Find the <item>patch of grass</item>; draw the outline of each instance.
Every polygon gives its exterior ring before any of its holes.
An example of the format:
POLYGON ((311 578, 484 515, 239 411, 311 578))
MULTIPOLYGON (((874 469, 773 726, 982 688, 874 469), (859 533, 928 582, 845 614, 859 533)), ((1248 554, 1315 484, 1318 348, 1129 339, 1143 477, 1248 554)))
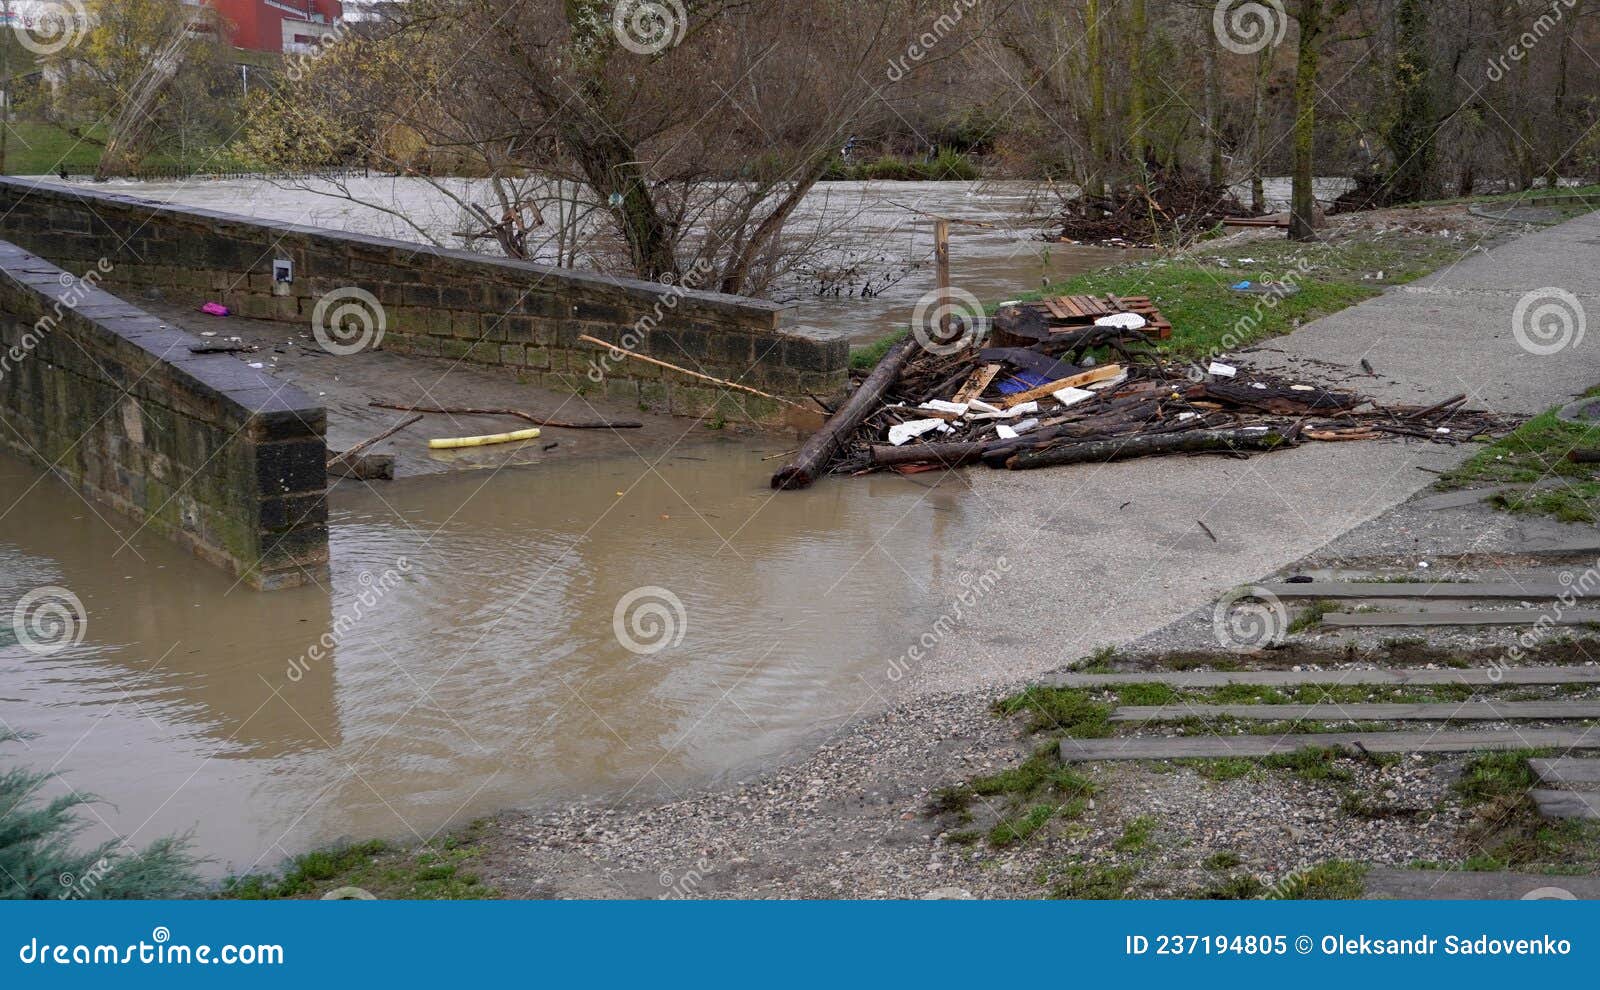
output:
POLYGON ((1582 821, 1550 822, 1541 817, 1529 792, 1537 781, 1527 761, 1545 752, 1531 751, 1480 754, 1470 761, 1454 787, 1474 814, 1464 836, 1479 850, 1464 865, 1468 870, 1496 870, 1512 868, 1571 869, 1587 872, 1600 865, 1600 825, 1582 821))
POLYGON ((1114 842, 1113 847, 1118 852, 1130 853, 1141 852, 1148 846, 1158 821, 1152 816, 1145 815, 1134 818, 1126 824, 1122 835, 1114 842))
POLYGON ((1235 868, 1241 864, 1242 858, 1236 853, 1229 851, 1221 851, 1211 855, 1202 862, 1202 866, 1209 871, 1220 872, 1235 868))
POLYGON ((968 846, 975 845, 984 838, 983 833, 976 830, 964 830, 945 835, 945 842, 950 845, 961 846, 968 846))
POLYGON ((1172 705, 1178 702, 1181 696, 1179 692, 1170 685, 1152 682, 1120 686, 1116 689, 1120 703, 1125 705, 1146 706, 1172 705))
POLYGON ((476 842, 477 825, 462 836, 444 839, 420 848, 403 849, 378 840, 314 851, 291 859, 279 875, 252 874, 228 879, 218 895, 225 899, 256 900, 285 899, 313 899, 339 887, 359 887, 382 899, 450 900, 495 898, 499 894, 469 870, 470 862, 482 853, 476 842))
POLYGON ((901 329, 873 343, 852 348, 850 355, 850 367, 859 370, 869 370, 876 367, 883 359, 892 347, 910 335, 909 329, 901 329))
POLYGON ((1306 605, 1303 609, 1290 623, 1287 630, 1290 635, 1302 632, 1320 625, 1322 620, 1327 614, 1338 611, 1340 607, 1338 603, 1328 600, 1316 600, 1306 605))
POLYGON ((1030 837, 1047 823, 1057 813, 1057 807, 1050 804, 1036 804, 1020 815, 1003 820, 992 827, 988 834, 988 840, 993 847, 1000 848, 1025 840, 1030 837))
POLYGON ((1527 760, 1537 755, 1535 750, 1487 753, 1477 756, 1468 762, 1454 788, 1469 806, 1477 805, 1504 798, 1522 796, 1536 784, 1536 778, 1527 760))
POLYGON ((1113 900, 1125 898, 1138 874, 1133 865, 1112 866, 1073 862, 1065 864, 1053 873, 1047 880, 1052 898, 1075 900, 1113 900))
POLYGON ((1353 862, 1333 860, 1323 863, 1287 878, 1268 895, 1273 899, 1290 900, 1355 900, 1364 896, 1366 867, 1353 862))
POLYGON ((1197 895, 1200 900, 1251 900, 1263 898, 1268 892, 1266 885, 1258 878, 1250 874, 1235 874, 1219 882, 1207 887, 1197 895))
POLYGON ((1115 646, 1104 646, 1098 648, 1075 667, 1079 672, 1090 673, 1103 673, 1110 672, 1118 656, 1118 652, 1115 646))
POLYGON ((1026 726, 1029 732, 1056 732, 1074 738, 1105 738, 1113 734, 1109 718, 1114 706, 1096 700, 1086 691, 1072 688, 1034 687, 997 702, 994 709, 998 715, 1009 716, 1025 712, 1030 715, 1026 726))
POLYGON ((1081 817, 1095 791, 1093 782, 1073 768, 1061 763, 1055 746, 1043 746, 1019 766, 991 775, 974 778, 964 784, 941 788, 933 793, 928 809, 930 815, 956 814, 963 823, 971 820, 973 803, 982 800, 988 805, 998 803, 1000 820, 989 829, 988 840, 994 847, 1006 846, 1030 837, 1053 818, 1073 819, 1081 817))
POLYGON ((1258 771, 1260 765, 1253 760, 1242 758, 1217 758, 1215 759, 1188 759, 1177 761, 1180 765, 1192 768, 1203 778, 1214 781, 1223 782, 1240 779, 1258 771))
POLYGON ((1353 775, 1349 769, 1339 766, 1337 762, 1343 754, 1339 750, 1331 748, 1308 747, 1288 754, 1281 754, 1264 757, 1260 762, 1269 768, 1287 771, 1307 782, 1319 782, 1330 781, 1347 783, 1353 780, 1353 775))
POLYGON ((1553 409, 1534 418, 1506 436, 1484 447, 1462 466, 1440 477, 1437 486, 1446 490, 1499 484, 1531 484, 1547 478, 1559 478, 1566 484, 1543 490, 1499 493, 1488 501, 1497 508, 1511 513, 1542 515, 1570 522, 1594 523, 1598 519, 1592 507, 1600 497, 1600 481, 1596 481, 1592 465, 1576 464, 1565 458, 1574 448, 1600 446, 1600 426, 1587 427, 1560 421, 1553 409))

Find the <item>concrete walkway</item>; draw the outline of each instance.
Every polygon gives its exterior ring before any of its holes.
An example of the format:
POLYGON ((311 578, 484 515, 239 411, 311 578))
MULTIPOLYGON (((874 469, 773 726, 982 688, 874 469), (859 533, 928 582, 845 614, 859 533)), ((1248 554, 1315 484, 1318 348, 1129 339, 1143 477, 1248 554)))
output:
MULTIPOLYGON (((1009 566, 996 591, 961 610, 961 627, 944 639, 936 655, 904 678, 916 693, 1011 684, 1085 655, 1101 646, 1127 643, 1210 602, 1232 587, 1267 576, 1417 493, 1435 479, 1420 468, 1447 469, 1473 451, 1418 442, 1316 444, 1248 461, 1170 458, 1032 472, 968 471, 944 478, 943 486, 968 486, 965 510, 987 518, 979 537, 954 560, 943 586, 927 589, 933 600, 951 602, 1002 556, 1009 566)), ((1273 340, 1251 360, 1327 376, 1328 368, 1302 363, 1312 359, 1354 369, 1366 358, 1381 376, 1352 383, 1380 400, 1420 403, 1468 392, 1477 406, 1510 413, 1535 414, 1600 382, 1600 328, 1556 354, 1536 355, 1519 346, 1512 319, 1524 294, 1550 286, 1564 290, 1600 321, 1600 214, 1593 214, 1469 257, 1454 267, 1273 340)))

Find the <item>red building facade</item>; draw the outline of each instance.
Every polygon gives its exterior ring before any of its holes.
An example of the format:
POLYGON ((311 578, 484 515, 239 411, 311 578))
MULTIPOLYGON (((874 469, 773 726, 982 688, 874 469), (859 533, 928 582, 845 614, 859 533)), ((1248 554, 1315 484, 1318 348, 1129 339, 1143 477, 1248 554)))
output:
POLYGON ((203 0, 206 4, 215 8, 232 31, 230 41, 235 47, 259 51, 292 52, 313 44, 343 16, 343 6, 340 0, 203 0))

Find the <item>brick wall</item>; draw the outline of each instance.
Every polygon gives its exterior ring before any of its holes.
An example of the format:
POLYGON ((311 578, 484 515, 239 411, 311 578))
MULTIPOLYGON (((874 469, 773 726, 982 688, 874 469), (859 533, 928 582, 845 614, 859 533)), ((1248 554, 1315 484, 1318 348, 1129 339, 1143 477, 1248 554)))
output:
POLYGON ((782 405, 628 359, 608 360, 605 351, 577 340, 583 333, 709 375, 790 397, 838 392, 846 383, 849 345, 788 326, 781 306, 735 296, 694 291, 401 242, 193 209, 178 209, 104 191, 0 177, 0 235, 71 268, 107 256, 115 265, 110 281, 134 292, 156 287, 178 302, 222 301, 240 315, 311 326, 319 303, 356 289, 371 294, 382 308, 385 350, 507 367, 525 382, 563 391, 595 391, 671 414, 760 421, 778 418, 782 405), (295 280, 286 286, 273 281, 273 264, 278 258, 293 262, 295 280))
POLYGON ((328 564, 324 410, 302 393, 225 354, 194 355, 189 348, 201 342, 97 287, 115 273, 114 263, 97 259, 67 272, 10 243, 0 242, 0 444, 52 469, 59 478, 260 588, 290 587, 324 575, 328 564))

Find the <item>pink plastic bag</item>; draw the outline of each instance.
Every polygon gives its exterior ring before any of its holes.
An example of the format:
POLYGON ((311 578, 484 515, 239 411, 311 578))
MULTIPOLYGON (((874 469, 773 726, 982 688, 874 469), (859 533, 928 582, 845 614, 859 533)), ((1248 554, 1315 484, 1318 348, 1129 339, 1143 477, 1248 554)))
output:
POLYGON ((200 311, 212 316, 225 317, 231 315, 229 308, 219 303, 213 302, 208 302, 200 307, 200 311))

